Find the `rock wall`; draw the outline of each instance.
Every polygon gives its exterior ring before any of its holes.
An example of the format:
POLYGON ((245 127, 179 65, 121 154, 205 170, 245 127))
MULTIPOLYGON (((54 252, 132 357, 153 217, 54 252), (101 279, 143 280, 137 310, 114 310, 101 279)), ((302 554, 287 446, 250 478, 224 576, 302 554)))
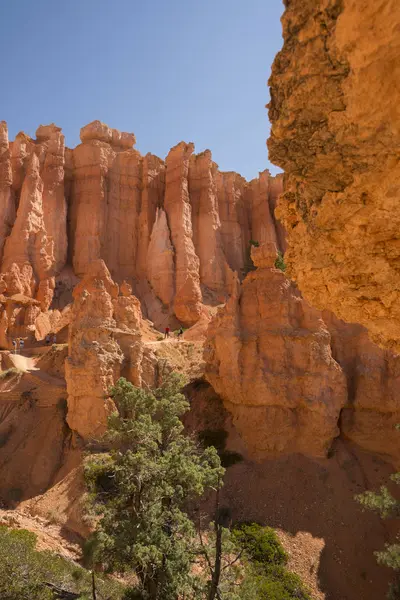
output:
POLYGON ((275 265, 276 247, 270 241, 251 251, 257 269, 247 275, 241 285, 237 279, 236 290, 226 307, 220 309, 208 328, 204 357, 206 364, 205 377, 223 399, 225 406, 232 415, 234 424, 252 455, 258 458, 296 452, 315 457, 325 456, 337 436, 352 441, 364 450, 379 454, 396 465, 400 465, 400 452, 396 424, 400 422, 400 356, 382 349, 370 341, 365 327, 343 323, 328 311, 321 312, 310 307, 296 288, 275 265))
POLYGON ((236 173, 220 173, 209 150, 195 156, 193 144, 180 143, 171 150, 165 161, 151 154, 144 156, 134 149, 135 135, 112 129, 97 120, 81 129, 81 144, 72 150, 65 147, 61 130, 53 124, 38 127, 35 140, 20 132, 14 142, 9 142, 5 122, 0 123, 0 256, 1 260, 0 291, 8 299, 19 293, 30 299, 29 308, 18 312, 19 330, 15 324, 17 319, 7 313, 3 304, 0 326, 1 345, 10 346, 12 336, 24 334, 34 340, 36 319, 41 333, 48 329, 42 323, 52 321, 52 328, 57 330, 56 314, 72 301, 72 289, 78 280, 88 274, 92 262, 102 259, 116 282, 127 280, 140 300, 145 314, 161 325, 169 322, 190 325, 198 321, 203 313, 202 305, 224 302, 230 296, 235 270, 242 279, 250 240, 258 235, 275 237, 272 210, 282 189, 281 178, 275 179, 266 171, 249 184, 236 173), (269 212, 268 234, 259 230, 260 203, 264 219, 269 212), (51 310, 53 316, 43 318, 51 310))
POLYGON ((285 170, 285 190, 276 212, 287 228, 289 248, 285 257, 290 277, 297 282, 302 293, 313 306, 334 311, 342 320, 364 324, 374 341, 396 352, 400 351, 400 243, 398 234, 400 223, 399 193, 400 185, 400 113, 399 102, 400 4, 395 0, 293 0, 285 3, 286 9, 282 18, 284 44, 273 65, 270 81, 271 97, 269 112, 272 128, 269 143, 270 159, 285 170))

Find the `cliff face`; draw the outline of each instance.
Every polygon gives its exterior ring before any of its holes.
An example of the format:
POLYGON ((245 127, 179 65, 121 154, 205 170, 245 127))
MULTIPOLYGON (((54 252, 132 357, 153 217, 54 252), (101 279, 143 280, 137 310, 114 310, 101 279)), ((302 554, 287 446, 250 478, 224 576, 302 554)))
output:
POLYGON ((143 157, 133 147, 135 138, 95 121, 81 130, 81 144, 73 150, 65 149, 61 130, 53 125, 39 127, 35 141, 22 134, 9 144, 5 124, 1 126, 0 147, 3 253, 0 280, 0 344, 6 349, 14 336, 27 337, 27 346, 51 332, 60 332, 56 341, 62 341, 69 323, 69 345, 66 373, 69 428, 86 440, 101 433, 112 404, 106 395, 110 387, 121 374, 138 385, 153 385, 157 378, 157 332, 152 331, 150 344, 143 342, 144 315, 157 320, 160 328, 180 322, 196 326, 185 335, 189 341, 203 339, 214 307, 228 300, 209 327, 206 349, 206 376, 227 405, 248 448, 258 456, 294 452, 323 456, 338 435, 354 441, 363 448, 399 460, 393 424, 400 421, 398 398, 400 370, 399 357, 370 343, 362 327, 344 324, 327 311, 323 314, 311 308, 285 276, 273 267, 277 248, 286 248, 285 232, 273 214, 282 186, 282 176, 272 178, 267 171, 249 183, 236 173, 220 173, 208 150, 196 156, 192 144, 180 143, 171 150, 165 162, 150 154, 143 157), (252 250, 255 272, 248 253, 253 239, 261 244, 252 250))
POLYGON ((398 198, 400 186, 400 113, 398 97, 400 39, 398 32, 400 5, 396 0, 293 0, 285 3, 286 9, 282 19, 284 44, 274 63, 270 80, 271 98, 269 109, 272 131, 269 141, 270 159, 285 170, 285 190, 276 212, 287 228, 289 248, 285 258, 290 276, 296 281, 307 300, 316 308, 333 310, 341 319, 365 325, 374 341, 396 352, 400 351, 400 245, 398 237, 400 214, 398 198))
POLYGON ((235 269, 241 278, 250 239, 259 234, 259 204, 264 203, 263 211, 271 212, 281 189, 280 178, 276 181, 265 171, 259 179, 249 183, 235 173, 220 173, 209 151, 195 156, 193 144, 180 143, 171 150, 165 161, 151 154, 142 157, 134 148, 135 138, 133 134, 118 132, 97 120, 81 129, 81 144, 72 150, 66 148, 60 128, 53 125, 38 127, 35 140, 21 133, 9 144, 6 124, 2 122, 0 128, 0 245, 1 271, 0 291, 6 299, 0 319, 0 338, 3 345, 9 345, 13 336, 28 335, 30 339, 66 325, 58 312, 72 301, 72 290, 77 281, 89 273, 91 263, 100 259, 104 261, 112 276, 119 283, 126 279, 141 302, 146 315, 164 325, 171 319, 191 326, 202 316, 204 304, 225 302, 231 292, 235 269), (16 294, 24 295, 25 303, 22 308, 10 302, 16 294))
POLYGON ((328 312, 322 313, 310 307, 292 283, 274 265, 276 250, 274 244, 266 243, 252 250, 253 261, 257 266, 236 289, 226 307, 222 308, 209 326, 205 348, 206 378, 223 399, 225 406, 232 415, 234 424, 252 455, 258 458, 296 452, 315 457, 325 456, 337 436, 350 440, 365 450, 383 455, 393 463, 400 464, 398 436, 394 426, 400 420, 400 357, 382 349, 370 341, 364 327, 344 323, 328 312))

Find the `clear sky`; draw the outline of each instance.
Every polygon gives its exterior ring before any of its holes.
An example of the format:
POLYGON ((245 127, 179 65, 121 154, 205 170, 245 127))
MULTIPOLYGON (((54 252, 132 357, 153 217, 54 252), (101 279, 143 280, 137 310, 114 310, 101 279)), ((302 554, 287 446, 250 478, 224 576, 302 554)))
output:
POLYGON ((96 119, 123 131, 134 131, 138 149, 143 153, 151 152, 164 158, 171 147, 182 140, 195 143, 197 153, 209 147, 221 170, 236 170, 249 179, 265 168, 278 172, 268 161, 266 142, 270 127, 265 106, 269 99, 267 83, 273 58, 282 45, 280 17, 284 7, 279 0, 0 0, 0 54, 2 58, 0 66, 0 120, 8 121, 10 140, 21 130, 33 136, 38 125, 53 122, 62 127, 68 147, 79 143, 79 128, 96 119))

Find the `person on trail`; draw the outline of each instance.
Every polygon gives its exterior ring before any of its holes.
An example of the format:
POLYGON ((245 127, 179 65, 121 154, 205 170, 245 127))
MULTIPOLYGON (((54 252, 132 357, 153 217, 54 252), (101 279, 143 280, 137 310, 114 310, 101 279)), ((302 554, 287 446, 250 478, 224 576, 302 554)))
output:
POLYGON ((169 329, 169 327, 165 327, 165 334, 164 339, 169 338, 170 327, 169 329))
POLYGON ((14 353, 15 355, 17 352, 17 343, 15 339, 13 339, 12 342, 14 353))
POLYGON ((52 343, 55 344, 56 344, 56 333, 53 334, 53 339, 52 343))
POLYGON ((182 325, 178 331, 178 339, 180 339, 180 338, 183 334, 183 328, 182 325))
POLYGON ((45 342, 47 346, 48 345, 50 344, 50 334, 47 334, 45 338, 45 342))
POLYGON ((21 352, 24 348, 24 339, 20 338, 19 344, 21 352))

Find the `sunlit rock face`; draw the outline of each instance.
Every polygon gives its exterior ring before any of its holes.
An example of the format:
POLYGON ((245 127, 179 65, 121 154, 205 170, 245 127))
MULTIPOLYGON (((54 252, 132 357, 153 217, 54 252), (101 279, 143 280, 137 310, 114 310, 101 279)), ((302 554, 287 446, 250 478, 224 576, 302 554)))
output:
POLYGON ((282 19, 284 43, 274 62, 270 79, 271 99, 269 110, 272 129, 269 141, 270 160, 285 170, 285 188, 276 212, 287 230, 289 248, 286 257, 290 277, 294 279, 307 300, 315 307, 331 310, 343 320, 363 324, 375 342, 396 352, 400 352, 400 245, 398 233, 400 224, 399 194, 400 186, 400 111, 398 97, 400 39, 398 32, 400 5, 396 0, 291 0, 287 5, 282 19))
MULTIPOLYGON (((57 311, 72 301, 72 287, 88 273, 92 262, 102 259, 116 282, 127 281, 141 302, 145 315, 161 322, 171 317, 186 325, 192 325, 204 315, 203 305, 225 302, 231 293, 235 270, 242 279, 251 239, 275 239, 277 226, 272 213, 282 188, 281 177, 273 178, 267 170, 249 183, 236 173, 221 173, 208 150, 196 156, 193 144, 181 142, 171 149, 165 161, 151 154, 143 157, 135 148, 135 135, 113 129, 97 120, 81 129, 81 144, 72 150, 65 147, 63 134, 57 125, 40 125, 35 140, 21 132, 9 143, 6 123, 0 123, 0 222, 1 293, 7 297, 20 294, 32 299, 29 315, 19 314, 19 326, 26 322, 25 333, 34 338, 36 318, 41 333, 47 329, 43 324, 50 321, 56 330, 57 311)), ((3 326, 5 339, 18 334, 12 317, 3 326)))

